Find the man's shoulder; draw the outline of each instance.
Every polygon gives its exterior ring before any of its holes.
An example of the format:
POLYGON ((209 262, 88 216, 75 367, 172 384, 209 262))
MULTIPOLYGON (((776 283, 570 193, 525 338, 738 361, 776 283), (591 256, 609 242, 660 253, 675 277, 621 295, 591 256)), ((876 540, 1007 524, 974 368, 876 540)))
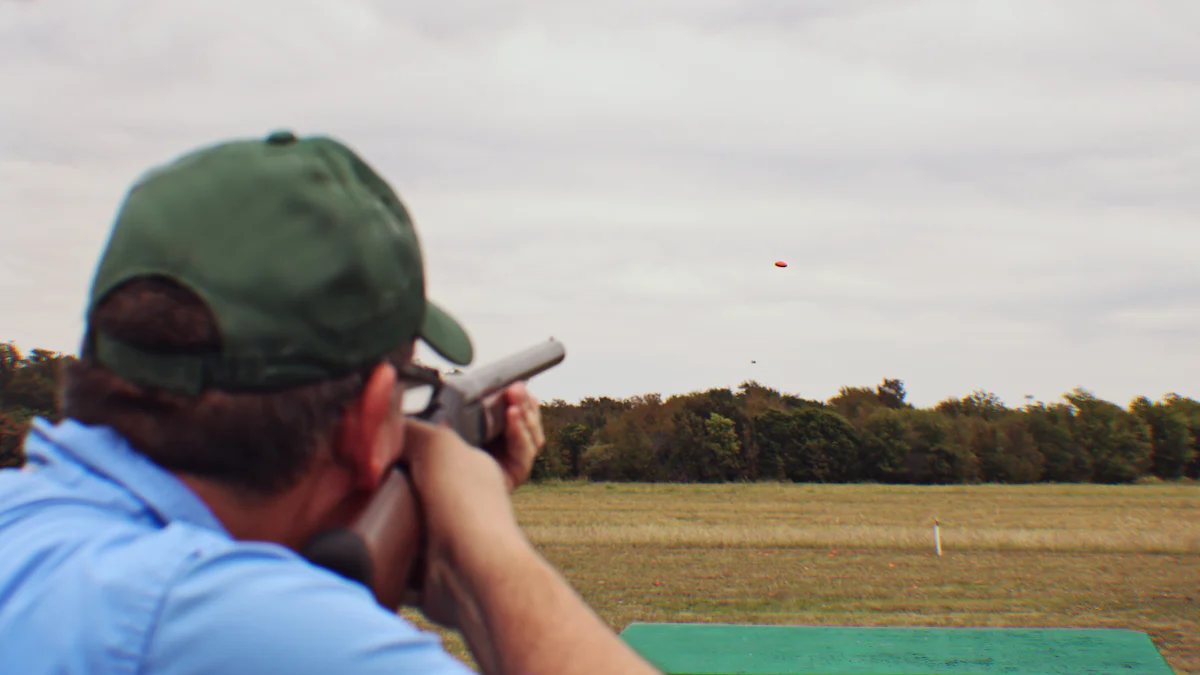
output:
POLYGON ((444 650, 437 634, 422 631, 376 603, 369 589, 312 565, 291 551, 274 545, 237 542, 208 551, 196 550, 167 590, 158 617, 156 632, 144 664, 145 673, 206 672, 245 673, 278 672, 307 673, 347 672, 366 673, 430 673, 462 675, 471 672, 444 650))
POLYGON ((0 645, 0 660, 22 665, 22 672, 116 672, 128 667, 153 675, 193 672, 255 673, 268 672, 420 672, 457 674, 470 672, 442 649, 438 635, 421 631, 377 604, 367 588, 314 566, 286 547, 268 543, 238 541, 198 525, 176 521, 163 526, 83 498, 72 499, 68 491, 38 484, 36 477, 3 472, 7 484, 25 495, 0 508, 0 547, 14 553, 0 559, 0 630, 15 653, 0 645))
POLYGON ((197 551, 229 551, 233 542, 223 542, 217 534, 183 523, 161 526, 116 491, 99 489, 90 483, 74 483, 71 476, 60 469, 51 480, 33 466, 31 471, 0 470, 0 550, 7 552, 0 559, 0 635, 0 662, 22 665, 21 672, 113 672, 133 667, 141 658, 141 646, 154 632, 157 610, 175 580, 192 564, 197 551), (70 650, 60 648, 69 641, 70 650))

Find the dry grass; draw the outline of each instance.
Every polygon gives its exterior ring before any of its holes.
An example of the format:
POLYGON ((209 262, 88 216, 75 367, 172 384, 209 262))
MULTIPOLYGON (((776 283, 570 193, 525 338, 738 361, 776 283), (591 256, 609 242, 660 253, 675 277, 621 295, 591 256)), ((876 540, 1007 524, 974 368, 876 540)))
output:
MULTIPOLYGON (((858 625, 1115 627, 1147 631, 1179 675, 1200 675, 1200 486, 956 486, 952 487, 765 485, 593 485, 571 483, 522 488, 515 501, 528 536, 618 632, 632 621, 858 625), (932 520, 941 522, 944 556, 933 556, 932 520)), ((450 648, 462 655, 461 641, 448 635, 450 648)))

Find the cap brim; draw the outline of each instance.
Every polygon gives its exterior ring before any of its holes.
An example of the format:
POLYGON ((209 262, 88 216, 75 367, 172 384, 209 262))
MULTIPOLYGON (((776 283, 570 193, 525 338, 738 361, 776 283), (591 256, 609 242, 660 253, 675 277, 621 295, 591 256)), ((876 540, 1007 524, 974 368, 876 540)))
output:
POLYGON ((428 300, 420 336, 438 355, 455 364, 462 366, 469 365, 473 358, 473 347, 470 339, 463 327, 444 310, 428 300))

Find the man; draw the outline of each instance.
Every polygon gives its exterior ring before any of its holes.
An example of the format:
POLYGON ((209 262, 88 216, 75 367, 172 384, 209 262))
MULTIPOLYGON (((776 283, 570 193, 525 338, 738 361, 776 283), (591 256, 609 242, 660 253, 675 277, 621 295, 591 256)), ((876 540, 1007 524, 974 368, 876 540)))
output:
POLYGON ((454 318, 426 300, 421 253, 408 213, 387 183, 349 149, 333 139, 278 132, 263 140, 228 142, 199 150, 145 175, 125 198, 92 285, 82 358, 64 374, 62 424, 37 420, 26 441, 27 467, 0 472, 0 672, 24 675, 194 674, 469 673, 437 640, 376 603, 370 590, 309 563, 295 552, 317 533, 352 522, 395 461, 406 466, 422 507, 426 535, 420 608, 431 618, 461 631, 485 673, 650 673, 657 672, 621 642, 523 538, 508 493, 525 479, 544 440, 536 400, 519 384, 507 391, 508 430, 496 458, 468 446, 452 431, 405 419, 401 406, 416 339, 459 366, 472 361, 472 343, 454 318))

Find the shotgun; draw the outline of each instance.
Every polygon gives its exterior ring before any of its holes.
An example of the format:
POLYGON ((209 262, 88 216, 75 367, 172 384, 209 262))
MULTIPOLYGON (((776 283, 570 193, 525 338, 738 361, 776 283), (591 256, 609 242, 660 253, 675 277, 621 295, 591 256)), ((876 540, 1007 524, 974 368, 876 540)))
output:
MULTIPOLYGON (((424 547, 420 506, 405 469, 398 464, 390 470, 363 512, 351 527, 328 530, 315 536, 301 551, 310 562, 370 588, 380 604, 395 611, 418 592, 423 572, 420 557, 424 547)), ((424 411, 411 416, 436 424, 447 423, 471 446, 485 448, 504 435, 507 403, 503 393, 511 384, 529 379, 559 364, 565 357, 564 344, 552 339, 466 373, 458 372, 441 377, 435 370, 429 383, 435 388, 429 405, 424 411)))

